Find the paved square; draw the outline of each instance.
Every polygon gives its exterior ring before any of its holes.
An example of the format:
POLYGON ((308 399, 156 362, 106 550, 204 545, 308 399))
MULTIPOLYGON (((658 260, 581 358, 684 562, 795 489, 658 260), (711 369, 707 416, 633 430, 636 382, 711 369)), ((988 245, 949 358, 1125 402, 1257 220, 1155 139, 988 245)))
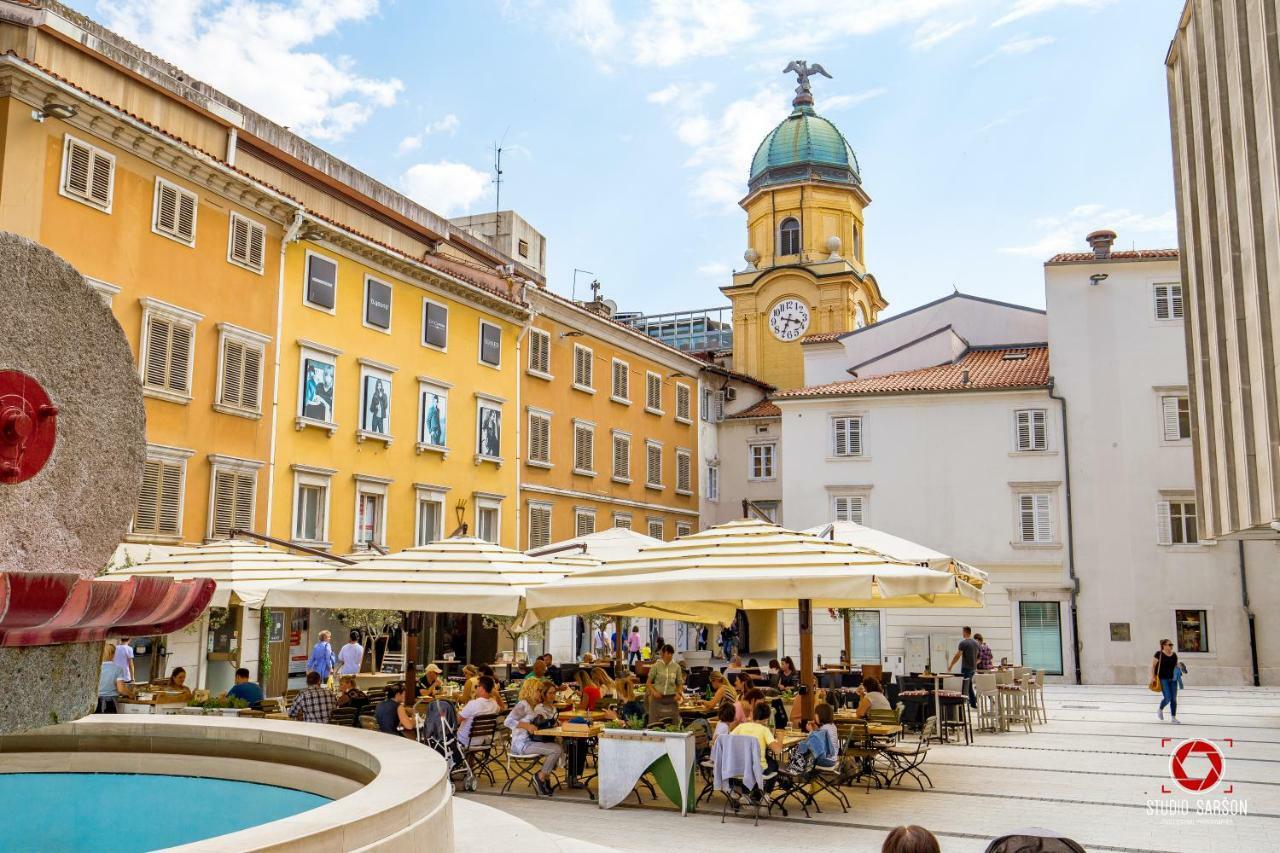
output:
POLYGON ((552 800, 498 793, 488 787, 466 796, 521 818, 554 837, 563 850, 584 853, 590 850, 649 851, 674 847, 697 851, 878 851, 887 830, 902 823, 920 823, 937 834, 944 851, 982 851, 992 838, 1023 827, 1041 827, 1064 833, 1094 851, 1176 851, 1249 853, 1280 848, 1280 688, 1189 688, 1180 695, 1180 727, 1156 719, 1157 696, 1138 686, 1046 686, 1049 722, 1028 733, 980 734, 972 746, 948 745, 933 748, 926 765, 936 787, 922 792, 913 785, 850 793, 853 807, 844 815, 832 799, 820 798, 824 812, 809 819, 794 810, 789 818, 771 817, 754 829, 749 820, 732 819, 721 826, 719 802, 683 819, 657 803, 640 808, 632 804, 603 813, 579 791, 559 792, 552 800), (1226 758, 1222 785, 1205 796, 1160 793, 1175 787, 1170 775, 1170 755, 1178 742, 1200 737, 1218 742, 1226 758), (1248 815, 1213 818, 1196 816, 1197 800, 1246 801, 1248 815), (1148 801, 1189 801, 1190 815, 1162 815, 1148 808, 1148 801))

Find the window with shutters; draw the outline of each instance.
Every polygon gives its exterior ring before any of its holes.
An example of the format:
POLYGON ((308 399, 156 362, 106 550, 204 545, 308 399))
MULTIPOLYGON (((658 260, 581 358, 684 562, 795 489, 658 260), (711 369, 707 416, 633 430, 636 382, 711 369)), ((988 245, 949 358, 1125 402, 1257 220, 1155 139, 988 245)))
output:
POLYGON ((532 503, 528 503, 528 550, 548 546, 551 541, 551 527, 552 505, 544 503, 532 503))
POLYGON ((646 446, 646 485, 651 488, 659 489, 663 488, 662 477, 662 446, 659 442, 647 441, 646 446))
POLYGON ((444 519, 445 495, 444 491, 417 486, 417 500, 415 545, 422 546, 439 540, 444 537, 443 523, 444 519))
POLYGON ((835 495, 832 499, 833 516, 835 520, 864 524, 864 513, 866 501, 866 495, 835 495))
POLYGON ((265 246, 266 234, 264 226, 237 213, 233 212, 230 217, 228 253, 228 261, 260 274, 264 271, 265 246))
POLYGON ((140 301, 144 307, 140 360, 140 373, 145 394, 184 404, 191 399, 191 378, 193 367, 196 324, 202 319, 201 315, 144 296, 140 301))
POLYGON ((306 254, 303 301, 305 305, 331 313, 335 313, 338 262, 330 258, 320 255, 308 250, 306 254))
POLYGON ((149 444, 146 450, 141 487, 131 527, 131 536, 137 538, 178 540, 182 534, 182 519, 184 508, 185 477, 187 461, 194 451, 149 444))
POLYGON ((574 420, 574 473, 589 476, 595 476, 594 463, 594 426, 588 423, 574 420))
POLYGON ((841 416, 831 418, 832 428, 832 457, 855 457, 863 455, 863 419, 859 416, 841 416))
POLYGON ((1189 398, 1187 395, 1162 395, 1161 401, 1162 427, 1164 440, 1168 442, 1182 441, 1191 438, 1189 398))
POLYGON ((676 454, 676 492, 682 494, 692 494, 692 476, 691 469, 692 459, 690 451, 677 449, 676 454))
POLYGON ((111 212, 113 201, 115 157, 107 152, 67 135, 64 140, 64 145, 60 191, 64 196, 89 205, 107 213, 111 212))
POLYGON ((575 509, 575 536, 578 537, 589 535, 595 532, 596 522, 596 515, 594 511, 579 509, 575 509))
POLYGON ((1052 495, 1046 492, 1022 493, 1017 495, 1018 514, 1017 541, 1023 544, 1054 544, 1055 540, 1052 506, 1052 495))
POLYGON ((675 526, 675 535, 677 539, 688 535, 692 532, 692 528, 690 524, 682 522, 677 522, 675 526))
POLYGON ((528 431, 529 435, 529 440, 527 460, 528 464, 535 467, 551 467, 549 437, 551 422, 549 413, 538 411, 530 410, 528 431))
POLYGON ((751 445, 749 449, 749 479, 754 481, 775 479, 775 469, 776 443, 771 442, 751 445))
POLYGON ((233 460, 226 464, 214 462, 211 480, 210 515, 207 535, 209 539, 228 538, 233 530, 254 530, 254 511, 258 473, 258 464, 247 465, 241 460, 233 460))
POLYGON ((629 513, 621 513, 615 512, 613 515, 613 527, 630 530, 632 527, 632 515, 629 513))
POLYGON ((706 469, 705 482, 704 484, 706 496, 709 501, 719 501, 719 464, 708 464, 706 469))
POLYGON ((1022 409, 1014 412, 1015 442, 1015 450, 1021 452, 1044 451, 1048 449, 1047 432, 1047 412, 1043 409, 1022 409))
POLYGON ((326 547, 330 545, 328 527, 330 487, 333 470, 295 464, 293 468, 294 474, 294 498, 292 536, 294 541, 326 547))
POLYGON ((676 409, 675 416, 677 420, 687 423, 691 422, 691 392, 689 386, 681 384, 676 384, 676 409))
POLYGON ((1158 545, 1193 545, 1199 543, 1195 501, 1189 498, 1171 499, 1157 502, 1158 545))
POLYGON ((613 432, 612 479, 619 482, 631 483, 630 471, 630 455, 631 443, 630 436, 623 433, 613 432))
POLYGON ((440 351, 447 351, 448 315, 448 307, 443 304, 424 298, 423 303, 422 326, 422 345, 440 351))
POLYGON ((665 531, 664 521, 659 518, 650 518, 647 522, 647 532, 650 537, 661 540, 664 539, 665 531))
POLYGON ((611 400, 630 405, 629 382, 629 363, 613 358, 612 363, 611 400))
POLYGON ((701 403, 700 408, 700 417, 703 422, 713 422, 714 391, 709 387, 704 387, 701 391, 700 399, 701 403))
POLYGON ((261 415, 263 375, 267 337, 228 323, 219 323, 220 336, 219 363, 217 395, 214 408, 221 412, 243 416, 256 417, 261 415))
POLYGON ((530 329, 529 338, 529 358, 527 368, 529 373, 540 378, 548 379, 552 378, 550 372, 550 346, 551 338, 549 333, 536 329, 530 329))
POLYGON ((593 352, 590 348, 574 344, 574 362, 573 387, 577 390, 594 393, 593 378, 593 352))
POLYGON ((662 378, 660 374, 650 372, 646 372, 646 411, 655 414, 660 415, 664 414, 662 408, 662 378))
POLYGON ((1153 285, 1154 314, 1155 320, 1183 320, 1184 313, 1183 289, 1181 283, 1158 283, 1153 285))
POLYGON ((161 178, 157 178, 154 197, 153 224, 153 232, 193 247, 195 243, 198 198, 195 194, 161 178))

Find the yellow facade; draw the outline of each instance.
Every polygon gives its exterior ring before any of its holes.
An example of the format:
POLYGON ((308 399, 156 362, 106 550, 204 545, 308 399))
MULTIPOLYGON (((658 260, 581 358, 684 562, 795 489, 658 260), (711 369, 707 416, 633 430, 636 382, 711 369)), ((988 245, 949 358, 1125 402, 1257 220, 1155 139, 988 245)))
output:
POLYGON ((537 290, 530 297, 536 316, 521 349, 521 493, 524 517, 522 548, 570 539, 584 532, 622 526, 667 540, 699 529, 698 362, 591 311, 537 290), (626 440, 629 451, 625 472, 614 469, 615 436, 626 440), (650 442, 659 449, 660 471, 651 485, 648 467, 650 442), (581 431, 590 433, 592 453, 584 459, 576 454, 575 441, 582 445, 581 431), (656 409, 649 406, 649 377, 655 377, 661 388, 656 409), (548 429, 545 453, 539 449, 538 419, 545 419, 548 429), (681 455, 687 459, 687 483, 677 482, 681 455), (687 398, 688 411, 677 413, 677 393, 687 398), (626 374, 625 387, 615 387, 615 371, 626 374), (591 361, 589 376, 583 374, 583 359, 591 361))

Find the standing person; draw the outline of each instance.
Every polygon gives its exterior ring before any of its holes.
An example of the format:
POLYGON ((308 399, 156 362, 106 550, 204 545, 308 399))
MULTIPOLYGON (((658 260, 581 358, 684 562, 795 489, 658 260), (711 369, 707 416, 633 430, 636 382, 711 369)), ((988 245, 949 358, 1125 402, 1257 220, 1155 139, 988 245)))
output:
POLYGON ((979 653, 977 663, 977 671, 988 671, 994 668, 992 652, 989 646, 985 642, 982 634, 975 634, 974 639, 979 645, 979 653))
POLYGON ((337 656, 339 667, 339 675, 355 675, 360 672, 364 656, 364 648, 359 641, 360 635, 358 631, 352 630, 349 635, 349 642, 341 648, 337 656))
POLYGON ((308 674, 313 673, 318 673, 320 682, 327 680, 331 674, 335 661, 335 657, 330 643, 331 632, 327 630, 321 630, 318 641, 313 648, 308 659, 306 669, 308 674))
POLYGON ((957 651, 948 665, 948 670, 953 669, 957 661, 961 660, 961 676, 969 680, 968 695, 969 703, 971 708, 977 708, 977 702, 972 680, 976 670, 980 647, 978 643, 972 638, 972 629, 968 626, 964 626, 962 630, 963 638, 959 644, 957 651))
POLYGON ((121 638, 115 649, 113 660, 116 665, 120 667, 125 676, 125 682, 131 684, 136 681, 134 660, 135 653, 128 638, 121 638))
POLYGON ((681 666, 674 661, 674 648, 669 644, 664 644, 660 650, 660 658, 651 665, 646 681, 646 691, 648 698, 648 719, 651 726, 661 719, 671 719, 680 722, 679 695, 685 678, 681 666))
POLYGON ((121 696, 130 696, 130 688, 123 669, 115 661, 116 646, 108 642, 104 648, 100 672, 97 700, 96 713, 117 713, 116 700, 121 696))
POLYGON ((708 647, 708 627, 704 624, 702 624, 697 627, 696 642, 696 649, 699 651, 705 651, 708 647))
POLYGON ((628 639, 628 665, 635 665, 640 659, 640 654, 642 646, 642 641, 639 629, 639 626, 633 626, 632 631, 628 639))
POLYGON ((1157 680, 1161 689, 1162 697, 1158 710, 1158 718, 1164 721, 1164 710, 1167 705, 1170 709, 1170 722, 1174 724, 1181 723, 1177 718, 1178 658, 1171 641, 1167 638, 1161 640, 1159 650, 1154 654, 1151 671, 1152 679, 1157 680))
POLYGON ((595 630, 593 635, 592 650, 595 654, 602 657, 608 657, 611 653, 611 646, 602 625, 598 625, 595 630))

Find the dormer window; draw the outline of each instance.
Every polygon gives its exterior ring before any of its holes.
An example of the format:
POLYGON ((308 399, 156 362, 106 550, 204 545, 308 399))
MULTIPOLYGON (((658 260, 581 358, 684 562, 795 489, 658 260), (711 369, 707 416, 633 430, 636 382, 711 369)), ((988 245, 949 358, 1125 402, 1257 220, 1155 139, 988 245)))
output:
POLYGON ((778 255, 783 256, 800 254, 800 225, 797 219, 793 217, 788 217, 782 221, 779 227, 778 244, 778 255))

